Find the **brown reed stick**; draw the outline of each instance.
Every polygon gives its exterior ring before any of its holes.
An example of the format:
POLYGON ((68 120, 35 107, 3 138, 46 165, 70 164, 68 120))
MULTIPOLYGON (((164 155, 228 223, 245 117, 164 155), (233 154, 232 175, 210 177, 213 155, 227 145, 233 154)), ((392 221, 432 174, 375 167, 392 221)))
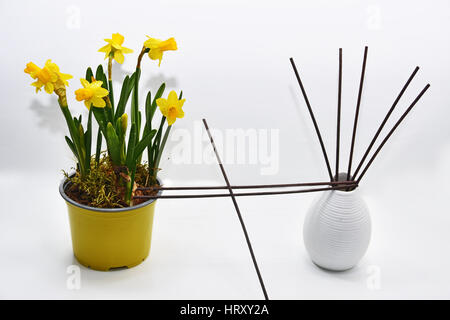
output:
POLYGON ((359 172, 363 164, 371 150, 381 132, 396 106, 406 90, 418 71, 420 67, 416 67, 413 72, 410 76, 406 83, 401 90, 385 117, 375 134, 367 149, 357 167, 357 168, 352 176, 351 180, 354 180, 359 172))
MULTIPOLYGON (((257 185, 243 185, 231 186, 232 189, 248 189, 271 188, 299 187, 312 186, 318 186, 329 185, 334 186, 355 184, 355 181, 333 181, 331 182, 322 182, 300 183, 277 184, 257 185)), ((166 191, 173 190, 207 190, 228 189, 228 186, 184 186, 178 187, 176 186, 172 187, 156 186, 154 187, 138 187, 137 190, 168 190, 166 191)))
POLYGON ((382 148, 400 124, 415 105, 420 99, 430 86, 430 84, 427 84, 424 88, 414 100, 404 113, 402 115, 384 139, 371 158, 366 166, 357 180, 358 185, 359 183, 371 165, 382 148))
POLYGON ((337 115, 337 125, 336 146, 336 163, 335 180, 338 180, 339 172, 339 166, 340 144, 340 134, 341 112, 341 104, 342 82, 342 48, 340 48, 339 51, 339 69, 338 90, 338 94, 337 115))
POLYGON ((265 300, 269 300, 269 298, 265 287, 264 282, 257 263, 246 227, 243 219, 232 188, 223 165, 221 159, 219 155, 214 141, 209 129, 206 119, 203 119, 203 123, 207 132, 213 149, 219 165, 221 171, 227 186, 238 217, 246 240, 248 248, 250 252, 254 267, 258 277, 265 300))
POLYGON ((305 101, 311 118, 317 135, 319 140, 319 141, 325 161, 330 179, 330 181, 334 181, 333 176, 330 165, 328 157, 323 141, 318 125, 311 106, 305 90, 297 69, 293 59, 291 56, 290 61, 293 69, 298 83, 302 92, 305 101))
MULTIPOLYGON (((343 184, 338 186, 322 188, 316 188, 296 190, 276 191, 257 192, 239 193, 233 193, 233 196, 237 197, 242 196, 258 196, 275 195, 290 194, 307 193, 325 191, 341 190, 342 191, 346 190, 349 188, 353 189, 358 186, 356 182, 351 182, 353 183, 343 184)), ((177 195, 170 195, 140 196, 135 196, 134 199, 184 199, 207 198, 213 198, 230 197, 229 193, 224 194, 199 194, 177 195)))
POLYGON ((356 136, 357 125, 358 121, 360 106, 361 99, 364 80, 365 71, 367 58, 368 48, 369 47, 365 46, 363 62, 361 74, 359 90, 358 95, 355 115, 353 129, 351 144, 350 154, 349 158, 347 174, 347 180, 350 180, 351 176, 352 161, 353 159, 354 147, 356 136))

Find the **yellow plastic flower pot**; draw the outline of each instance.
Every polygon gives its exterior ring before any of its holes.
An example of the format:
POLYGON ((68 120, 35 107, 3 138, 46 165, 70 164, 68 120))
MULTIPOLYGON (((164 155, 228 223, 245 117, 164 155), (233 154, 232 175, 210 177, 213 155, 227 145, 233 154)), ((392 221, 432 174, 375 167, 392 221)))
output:
POLYGON ((157 201, 153 199, 133 207, 106 209, 90 207, 78 203, 68 197, 64 191, 69 182, 65 178, 60 185, 60 193, 67 203, 68 209, 74 255, 81 264, 94 270, 107 271, 111 269, 125 267, 130 268, 140 264, 148 257, 150 249, 155 205, 157 201))

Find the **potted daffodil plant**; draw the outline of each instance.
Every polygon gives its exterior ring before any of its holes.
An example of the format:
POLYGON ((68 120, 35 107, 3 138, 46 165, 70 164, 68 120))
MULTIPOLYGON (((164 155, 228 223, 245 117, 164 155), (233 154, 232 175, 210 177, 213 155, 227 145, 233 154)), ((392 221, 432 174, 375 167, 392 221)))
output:
POLYGON ((146 55, 160 65, 166 51, 177 50, 177 45, 174 38, 163 40, 148 37, 139 53, 134 73, 123 78, 119 95, 113 93, 112 63, 124 63, 124 54, 130 54, 134 51, 123 46, 124 37, 116 32, 99 51, 105 54, 108 66, 104 69, 101 64, 94 70, 88 67, 83 78, 80 79, 81 87, 74 92, 76 100, 83 103, 89 112, 85 122, 81 115, 74 116, 70 110, 67 102, 68 82, 73 76, 61 72, 57 64, 48 59, 42 68, 29 61, 24 71, 35 80, 32 84, 38 92, 43 90, 49 94, 55 95, 68 128, 68 135, 64 137, 77 162, 73 173, 64 173, 65 177, 60 186, 60 192, 67 204, 68 208, 74 254, 80 263, 93 269, 106 271, 113 268, 132 267, 141 263, 149 255, 155 203, 156 199, 148 200, 135 197, 144 195, 153 196, 158 195, 158 174, 162 154, 171 129, 176 119, 184 117, 182 91, 178 94, 173 90, 164 98, 165 86, 164 82, 153 95, 149 90, 144 99, 140 99, 139 88, 142 60, 146 55), (93 120, 98 124, 98 132, 93 133, 93 120), (129 115, 125 112, 129 104, 129 115))

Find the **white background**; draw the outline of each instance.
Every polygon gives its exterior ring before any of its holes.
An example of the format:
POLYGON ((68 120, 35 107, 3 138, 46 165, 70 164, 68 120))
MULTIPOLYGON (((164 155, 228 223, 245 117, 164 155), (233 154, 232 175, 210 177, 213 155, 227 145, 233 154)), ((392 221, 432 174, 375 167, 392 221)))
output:
MULTIPOLYGON (((319 269, 310 262, 302 241, 302 222, 315 194, 238 199, 246 222, 270 297, 274 299, 337 298, 450 298, 450 215, 448 208, 450 169, 449 87, 450 73, 450 45, 447 36, 450 25, 450 3, 446 1, 226 1, 76 1, 1 1, 0 6, 1 54, 0 171, 0 298, 45 298, 260 299, 262 294, 230 199, 158 201, 156 212, 151 254, 146 262, 131 270, 103 273, 81 268, 81 289, 67 289, 67 267, 78 262, 73 258, 66 207, 58 192, 62 169, 69 170, 74 163, 63 138, 67 131, 55 99, 42 92, 36 96, 29 76, 23 73, 26 62, 33 61, 41 66, 49 57, 65 72, 74 75, 69 88, 69 106, 74 114, 86 112, 84 105, 75 101, 73 91, 81 86, 78 81, 87 67, 103 63, 103 54, 96 52, 115 31, 125 35, 125 46, 135 49, 135 54, 126 55, 124 66, 114 66, 114 74, 122 76, 133 70, 138 51, 147 35, 164 39, 174 35, 180 50, 165 54, 161 67, 146 57, 143 63, 143 84, 154 91, 163 79, 170 89, 184 90, 186 118, 176 121, 176 127, 192 131, 205 116, 211 127, 221 129, 279 129, 279 171, 273 175, 260 175, 261 165, 225 165, 233 184, 280 183, 326 180, 327 175, 312 125, 289 63, 289 56, 295 58, 321 128, 333 168, 337 90, 338 47, 344 49, 342 167, 346 167, 364 45, 370 46, 354 159, 359 160, 382 118, 416 65, 422 67, 394 113, 394 120, 428 82, 432 86, 386 146, 363 181, 360 190, 372 213, 373 235, 369 249, 359 266, 345 273, 330 273, 319 269), (379 286, 370 285, 375 277, 379 286)), ((217 164, 176 164, 167 159, 176 142, 170 141, 162 165, 162 182, 175 185, 224 184, 217 164)))

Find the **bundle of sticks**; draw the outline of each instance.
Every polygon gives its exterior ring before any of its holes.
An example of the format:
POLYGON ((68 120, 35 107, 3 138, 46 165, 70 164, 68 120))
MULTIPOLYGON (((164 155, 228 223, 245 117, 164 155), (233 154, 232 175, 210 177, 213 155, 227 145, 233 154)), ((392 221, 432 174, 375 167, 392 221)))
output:
MULTIPOLYGON (((256 196, 290 194, 316 192, 334 190, 352 190, 356 188, 363 178, 383 147, 408 114, 431 85, 427 84, 400 117, 375 150, 367 162, 368 157, 381 133, 386 124, 404 93, 419 70, 419 66, 415 68, 405 84, 400 91, 374 135, 353 173, 352 168, 356 136, 367 60, 368 48, 366 45, 364 52, 361 75, 354 119, 346 178, 342 179, 339 178, 340 158, 341 112, 342 82, 342 49, 339 49, 339 67, 336 136, 336 151, 335 174, 333 175, 328 156, 318 124, 293 58, 289 58, 311 118, 320 145, 330 181, 305 183, 273 184, 260 185, 220 186, 165 187, 161 186, 145 188, 140 188, 141 190, 148 189, 156 189, 160 191, 217 190, 266 189, 277 188, 298 188, 293 190, 275 191, 264 191, 242 192, 234 193, 234 196, 256 196)), ((136 199, 178 199, 201 198, 226 197, 230 197, 230 192, 226 193, 194 194, 186 194, 164 195, 160 193, 153 196, 135 196, 136 199)), ((208 127, 206 120, 203 119, 204 124, 222 171, 224 173, 223 166, 215 148, 215 144, 208 127)))
POLYGON ((344 179, 340 179, 339 169, 340 151, 341 107, 342 75, 342 49, 339 49, 339 66, 338 89, 337 116, 336 157, 335 176, 332 172, 330 163, 317 121, 295 64, 292 57, 290 61, 313 123, 323 155, 330 181, 321 182, 280 184, 258 185, 231 185, 217 150, 205 118, 203 122, 225 181, 226 186, 167 187, 161 186, 151 188, 160 191, 209 190, 228 190, 228 193, 202 194, 187 194, 165 195, 160 192, 154 196, 135 196, 135 198, 152 199, 178 199, 224 197, 231 197, 244 234, 245 238, 265 300, 270 300, 260 271, 241 212, 236 200, 237 196, 250 196, 273 195, 303 193, 337 190, 349 191, 356 188, 383 147, 407 115, 431 85, 426 85, 401 116, 376 149, 363 169, 363 166, 383 129, 402 96, 420 68, 416 67, 385 116, 354 172, 352 172, 353 157, 358 121, 365 73, 368 49, 367 45, 365 48, 360 81, 353 127, 348 166, 344 179), (235 193, 234 190, 263 189, 271 188, 296 188, 293 190, 241 192, 235 193))
MULTIPOLYGON (((353 154, 355 145, 356 133, 358 122, 359 112, 366 68, 368 47, 366 46, 364 50, 364 55, 361 73, 361 79, 359 83, 358 99, 356 105, 355 118, 353 124, 352 141, 351 139, 349 162, 348 160, 347 178, 348 182, 355 182, 355 186, 359 185, 362 179, 383 147, 392 135, 430 86, 430 84, 426 85, 415 99, 411 103, 384 138, 367 163, 362 172, 358 175, 377 140, 380 134, 390 117, 395 108, 419 69, 419 67, 416 67, 395 99, 391 107, 382 121, 354 172, 352 173, 353 154)), ((330 178, 330 181, 337 180, 339 175, 339 159, 341 120, 342 63, 342 49, 339 49, 339 69, 338 92, 337 115, 336 154, 336 175, 333 177, 328 157, 318 125, 299 74, 294 62, 294 59, 290 58, 291 64, 304 98, 316 132, 322 151, 330 178)))

